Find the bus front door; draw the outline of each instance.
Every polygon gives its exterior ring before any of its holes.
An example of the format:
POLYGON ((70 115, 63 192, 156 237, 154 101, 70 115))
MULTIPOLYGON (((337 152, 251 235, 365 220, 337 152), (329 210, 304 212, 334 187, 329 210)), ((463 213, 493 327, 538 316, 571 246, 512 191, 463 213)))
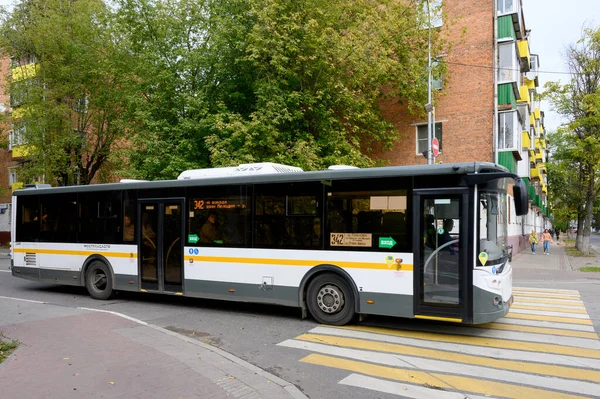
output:
POLYGON ((414 232, 415 277, 414 290, 415 317, 418 318, 458 322, 467 321, 466 296, 468 292, 466 288, 467 272, 465 267, 468 230, 468 195, 460 190, 446 190, 437 193, 433 190, 415 190, 415 197, 414 232))
POLYGON ((182 284, 183 244, 181 239, 184 227, 183 200, 163 199, 165 200, 139 200, 138 211, 138 225, 139 237, 138 246, 139 250, 141 285, 142 289, 148 290, 181 293, 183 288, 182 284))

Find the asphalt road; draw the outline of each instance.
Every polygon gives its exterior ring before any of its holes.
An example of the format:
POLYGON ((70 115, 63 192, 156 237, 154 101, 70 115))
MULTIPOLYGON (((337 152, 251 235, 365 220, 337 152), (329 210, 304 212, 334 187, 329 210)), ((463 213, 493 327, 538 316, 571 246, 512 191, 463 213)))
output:
MULTIPOLYGON (((93 301, 84 289, 45 284, 14 278, 7 272, 0 272, 0 296, 37 300, 64 306, 97 308, 121 313, 195 338, 223 349, 295 384, 310 398, 362 398, 434 397, 465 398, 451 390, 476 392, 470 398, 499 395, 505 390, 519 396, 546 397, 547 391, 593 397, 591 393, 600 381, 600 344, 590 322, 587 318, 587 309, 600 313, 600 282, 592 282, 582 287, 577 282, 527 281, 527 287, 536 287, 566 303, 564 312, 578 312, 575 316, 565 313, 564 317, 545 315, 543 310, 527 310, 535 300, 536 291, 523 291, 521 316, 506 322, 521 324, 495 324, 488 329, 409 320, 370 318, 355 329, 333 329, 321 326, 311 320, 302 320, 298 309, 135 293, 121 293, 111 301, 93 301), (555 365, 563 361, 564 368, 546 377, 544 365, 527 362, 532 355, 539 362, 555 365), (575 353, 582 350, 582 358, 564 355, 564 344, 575 353), (451 381, 449 369, 469 378, 451 381), (593 374, 585 381, 579 380, 577 376, 591 368, 593 374), (414 371, 400 375, 391 367, 398 367, 414 371), (586 351, 592 351, 597 358, 586 358, 586 351), (582 290, 580 307, 578 294, 568 290, 582 290), (492 377, 494 384, 488 377, 491 373, 507 375, 492 377), (411 382, 421 386, 408 385, 403 382, 411 382)), ((0 259, 0 271, 8 271, 9 259, 0 259)))

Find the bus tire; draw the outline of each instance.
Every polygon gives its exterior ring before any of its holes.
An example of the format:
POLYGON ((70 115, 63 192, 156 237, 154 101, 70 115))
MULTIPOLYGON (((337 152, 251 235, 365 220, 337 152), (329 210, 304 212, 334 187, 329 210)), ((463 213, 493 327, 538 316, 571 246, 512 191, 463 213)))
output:
POLYGON ((88 267, 86 271, 86 287, 90 296, 94 299, 102 300, 106 300, 111 298, 113 294, 113 284, 112 275, 108 266, 103 262, 95 259, 88 267))
POLYGON ((353 320, 355 316, 354 305, 354 295, 350 286, 346 280, 337 274, 329 273, 317 275, 310 283, 307 292, 307 306, 309 311, 315 320, 320 323, 339 326, 344 325, 353 320))

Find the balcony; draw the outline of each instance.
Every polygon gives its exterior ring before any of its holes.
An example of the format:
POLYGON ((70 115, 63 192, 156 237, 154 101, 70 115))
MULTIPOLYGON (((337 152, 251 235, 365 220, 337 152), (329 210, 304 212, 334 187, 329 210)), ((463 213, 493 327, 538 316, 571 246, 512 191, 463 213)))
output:
POLYGON ((520 99, 516 102, 526 104, 530 105, 530 101, 529 88, 525 85, 521 85, 519 88, 519 93, 520 99))
POLYGON ((541 111, 539 107, 535 107, 537 108, 534 108, 534 115, 535 119, 540 120, 541 120, 541 111))
POLYGON ((12 182, 11 188, 12 190, 23 189, 24 187, 24 183, 22 182, 14 182, 13 184, 12 182))
POLYGON ((537 167, 532 167, 530 171, 530 175, 532 180, 540 181, 540 173, 537 167))
POLYGON ((541 138, 536 138, 535 141, 535 145, 536 149, 542 150, 546 150, 547 149, 546 140, 541 138))
POLYGON ((527 81, 532 83, 533 87, 531 88, 538 87, 539 87, 538 70, 539 72, 539 59, 538 55, 534 54, 530 54, 530 69, 525 75, 527 81))
POLYGON ((527 40, 521 40, 517 42, 517 47, 518 49, 521 72, 526 72, 530 70, 530 54, 529 45, 527 40))
POLYGON ((21 158, 26 157, 33 154, 34 147, 30 145, 22 144, 24 145, 17 145, 12 147, 12 158, 21 158))
POLYGON ((521 0, 498 0, 497 4, 498 20, 503 19, 507 20, 511 22, 513 31, 517 39, 522 39, 523 15, 521 4, 521 0), (506 18, 510 16, 510 19, 506 18))
POLYGON ((36 76, 39 69, 39 64, 35 63, 30 63, 25 65, 12 68, 11 71, 12 81, 17 82, 23 80, 32 78, 36 76))
POLYGON ((511 111, 507 112, 500 112, 498 115, 498 151, 511 151, 517 160, 521 160, 521 153, 522 145, 521 141, 522 135, 522 131, 517 111, 511 111))
POLYGON ((531 141, 529 132, 524 131, 523 133, 522 131, 522 148, 525 149, 530 149, 531 147, 531 141))

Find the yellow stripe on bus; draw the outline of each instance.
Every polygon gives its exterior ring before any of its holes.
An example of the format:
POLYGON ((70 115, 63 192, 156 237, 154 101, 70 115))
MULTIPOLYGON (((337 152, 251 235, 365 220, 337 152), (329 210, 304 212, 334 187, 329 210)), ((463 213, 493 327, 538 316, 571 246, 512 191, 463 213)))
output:
POLYGON ((507 383, 438 373, 389 367, 331 356, 316 354, 311 354, 300 360, 301 362, 360 373, 366 375, 415 384, 435 389, 475 393, 496 397, 515 398, 541 398, 550 399, 585 398, 581 396, 577 396, 570 394, 507 383))
POLYGON ((192 259, 199 262, 231 263, 254 264, 263 264, 287 266, 307 266, 311 267, 321 264, 334 264, 343 268, 352 268, 375 269, 388 270, 409 271, 413 271, 413 264, 401 264, 399 270, 395 264, 388 265, 387 263, 348 262, 328 260, 307 260, 285 259, 261 258, 222 257, 212 256, 185 256, 185 259, 192 259))
POLYGON ((572 337, 598 339, 598 335, 593 332, 585 332, 569 330, 550 328, 527 326, 509 324, 495 323, 488 323, 490 324, 477 325, 473 325, 470 327, 509 331, 524 332, 542 334, 572 337))
MULTIPOLYGON (((377 334, 441 342, 462 344, 507 349, 512 349, 531 352, 539 352, 593 358, 600 359, 600 350, 542 343, 510 340, 464 335, 451 335, 447 334, 418 331, 396 330, 385 328, 362 326, 346 326, 344 327, 334 327, 348 330, 368 332, 377 334)), ((475 330, 472 333, 477 334, 475 330)))
POLYGON ((438 317, 434 316, 420 315, 415 315, 414 317, 418 319, 432 320, 439 321, 447 321, 451 322, 462 323, 462 319, 456 318, 438 317))
POLYGON ((520 319, 543 321, 558 322, 570 324, 593 325, 592 321, 590 320, 574 318, 554 316, 546 316, 530 314, 520 313, 509 313, 503 317, 507 318, 520 319))
POLYGON ((353 338, 349 338, 316 334, 303 334, 294 339, 299 340, 340 347, 390 353, 401 355, 433 359, 444 361, 496 368, 504 370, 511 370, 519 372, 546 375, 570 379, 588 380, 594 382, 600 382, 600 371, 587 369, 521 361, 505 360, 431 349, 421 348, 391 343, 387 343, 353 338))
POLYGON ((71 255, 88 256, 98 254, 109 257, 132 258, 137 258, 137 252, 131 252, 127 253, 123 252, 111 252, 93 251, 87 250, 83 251, 79 250, 59 250, 31 248, 29 249, 19 248, 15 248, 13 252, 22 253, 51 254, 56 255, 71 255))

